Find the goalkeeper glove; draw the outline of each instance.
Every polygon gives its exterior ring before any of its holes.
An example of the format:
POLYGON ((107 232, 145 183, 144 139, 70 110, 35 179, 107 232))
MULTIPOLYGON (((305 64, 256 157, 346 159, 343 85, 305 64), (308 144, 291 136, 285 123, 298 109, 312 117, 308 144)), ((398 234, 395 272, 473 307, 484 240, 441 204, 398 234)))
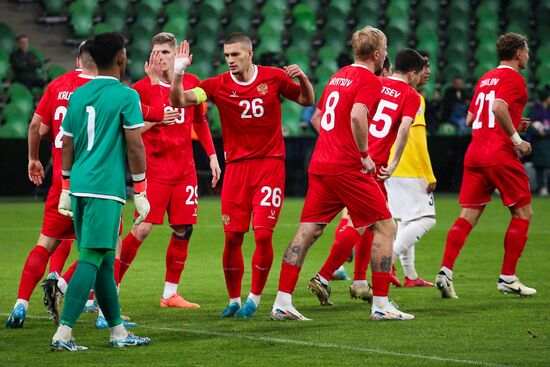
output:
POLYGON ((138 225, 145 220, 150 210, 150 205, 147 199, 146 194, 146 180, 144 179, 138 182, 134 182, 134 192, 135 190, 134 199, 135 209, 139 215, 134 221, 134 225, 138 225))
POLYGON ((58 207, 58 211, 63 215, 72 218, 73 216, 71 205, 71 201, 69 193, 70 184, 70 180, 67 176, 62 178, 62 191, 60 195, 58 207))

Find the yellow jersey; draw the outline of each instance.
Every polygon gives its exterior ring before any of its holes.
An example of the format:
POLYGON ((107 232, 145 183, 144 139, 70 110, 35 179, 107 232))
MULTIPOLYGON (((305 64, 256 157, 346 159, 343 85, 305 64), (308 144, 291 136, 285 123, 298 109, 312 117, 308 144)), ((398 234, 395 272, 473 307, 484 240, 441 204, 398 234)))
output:
MULTIPOLYGON (((404 150, 398 166, 391 177, 406 177, 425 178, 428 184, 437 182, 433 172, 427 146, 427 141, 425 116, 425 100, 423 96, 420 96, 421 102, 420 108, 411 127, 407 144, 404 150)), ((394 146, 391 150, 389 162, 392 161, 394 153, 394 146)))

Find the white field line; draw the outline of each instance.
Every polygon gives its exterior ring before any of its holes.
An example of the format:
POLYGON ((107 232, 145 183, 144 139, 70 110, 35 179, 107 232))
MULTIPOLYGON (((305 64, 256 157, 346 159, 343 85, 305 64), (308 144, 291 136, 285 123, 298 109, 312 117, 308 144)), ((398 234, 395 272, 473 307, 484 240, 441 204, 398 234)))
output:
MULTIPOLYGON (((140 324, 140 329, 146 329, 162 331, 180 332, 189 334, 213 336, 242 339, 259 342, 282 344, 294 346, 299 346, 322 349, 334 349, 364 353, 368 353, 405 358, 438 361, 453 363, 458 363, 472 365, 494 367, 512 367, 512 365, 505 365, 496 363, 473 360, 450 358, 430 355, 405 353, 387 350, 329 343, 312 342, 290 339, 247 335, 243 334, 218 332, 204 330, 148 326, 140 324)), ((28 315, 27 318, 36 319, 49 319, 49 317, 43 316, 28 315)), ((10 316, 6 313, 3 313, 2 316, 10 316)))

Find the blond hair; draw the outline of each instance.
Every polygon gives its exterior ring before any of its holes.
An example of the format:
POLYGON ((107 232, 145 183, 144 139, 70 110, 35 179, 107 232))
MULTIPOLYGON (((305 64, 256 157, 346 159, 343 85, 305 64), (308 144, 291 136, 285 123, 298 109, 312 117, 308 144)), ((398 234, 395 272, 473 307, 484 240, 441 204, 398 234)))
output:
POLYGON ((162 32, 157 34, 152 38, 152 48, 156 45, 164 44, 168 44, 173 47, 177 46, 176 45, 176 38, 173 33, 166 32, 162 32))
POLYGON ((370 58, 374 52, 376 50, 382 47, 383 44, 387 42, 386 36, 383 32, 376 28, 369 26, 365 26, 365 27, 355 32, 352 37, 352 46, 355 60, 366 60, 370 58))

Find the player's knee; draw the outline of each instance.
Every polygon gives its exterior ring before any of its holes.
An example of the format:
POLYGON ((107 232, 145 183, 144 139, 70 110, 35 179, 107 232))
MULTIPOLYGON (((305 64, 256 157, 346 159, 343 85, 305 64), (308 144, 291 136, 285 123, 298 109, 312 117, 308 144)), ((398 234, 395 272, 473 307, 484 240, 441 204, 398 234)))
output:
POLYGON ((396 233, 397 229, 395 222, 391 219, 387 219, 376 222, 372 228, 373 232, 377 232, 381 235, 385 237, 390 237, 393 239, 396 233))
POLYGON ((181 225, 179 226, 175 226, 171 229, 173 229, 173 233, 176 238, 184 240, 190 240, 193 230, 193 226, 191 225, 181 225))
POLYGON ((271 243, 273 232, 271 229, 263 228, 255 228, 254 231, 254 235, 256 243, 271 243))
POLYGON ((238 247, 242 246, 243 241, 244 237, 244 233, 238 232, 225 232, 225 244, 226 248, 238 247))
POLYGON ((427 232, 433 228, 435 226, 436 222, 436 218, 434 217, 422 217, 421 220, 425 230, 427 232))
POLYGON ((533 210, 531 205, 527 204, 522 206, 518 208, 514 207, 512 209, 512 216, 517 217, 525 220, 530 221, 533 215, 533 210))
POLYGON ((149 234, 152 229, 153 224, 143 222, 138 225, 133 227, 133 231, 132 229, 134 235, 139 241, 143 241, 149 234))

